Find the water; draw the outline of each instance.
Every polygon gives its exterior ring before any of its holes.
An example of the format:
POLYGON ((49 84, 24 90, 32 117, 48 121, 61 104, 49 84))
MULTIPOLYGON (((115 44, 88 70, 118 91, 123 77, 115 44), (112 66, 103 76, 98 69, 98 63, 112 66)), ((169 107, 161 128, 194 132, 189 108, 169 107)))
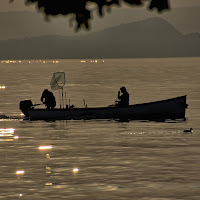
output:
MULTIPOLYGON (((131 59, 99 60, 95 62, 76 60, 60 60, 56 62, 52 60, 38 61, 34 60, 8 63, 0 62, 0 86, 6 86, 0 90, 0 172, 0 199, 59 199, 82 200, 88 199, 105 200, 126 200, 131 199, 154 200, 173 200, 178 199, 200 200, 200 177, 199 173, 200 139, 200 79, 199 58, 170 58, 166 59, 131 59), (40 97, 44 89, 48 88, 52 75, 56 71, 66 71, 67 84, 65 88, 67 99, 77 107, 83 107, 83 98, 89 107, 96 106, 105 106, 113 104, 116 99, 119 88, 125 85, 130 95, 130 103, 140 103, 180 96, 186 94, 189 106, 186 112, 187 121, 176 123, 140 122, 136 121, 126 122, 120 122, 103 120, 79 121, 59 121, 51 122, 22 120, 21 112, 18 108, 21 100, 30 99, 35 103, 40 103, 40 97), (194 128, 194 133, 183 133, 183 129, 194 128)), ((59 108, 59 93, 54 91, 57 101, 57 105, 59 108)))

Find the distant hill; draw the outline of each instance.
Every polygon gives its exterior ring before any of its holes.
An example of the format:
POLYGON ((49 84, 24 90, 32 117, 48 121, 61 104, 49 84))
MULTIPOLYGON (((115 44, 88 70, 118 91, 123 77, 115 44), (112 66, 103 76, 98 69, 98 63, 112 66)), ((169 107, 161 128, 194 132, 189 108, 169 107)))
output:
POLYGON ((0 34, 0 40, 15 38, 19 38, 39 36, 46 35, 63 35, 61 36, 84 35, 89 34, 93 32, 101 31, 110 27, 114 27, 122 24, 134 22, 143 20, 154 17, 158 17, 162 18, 166 20, 175 27, 179 31, 184 34, 196 32, 200 32, 200 25, 199 21, 200 17, 200 7, 192 7, 188 8, 174 8, 169 11, 165 11, 161 15, 154 11, 149 11, 144 8, 118 8, 112 9, 110 13, 105 12, 104 17, 100 17, 95 15, 93 20, 91 22, 91 30, 88 32, 83 30, 79 32, 75 32, 73 27, 69 27, 69 21, 72 21, 72 18, 60 16, 56 17, 50 17, 48 22, 46 21, 44 16, 36 11, 34 12, 0 12, 0 25, 1 29, 0 34))
POLYGON ((21 39, 15 39, 4 41, 0 41, 0 59, 51 59, 58 58, 56 59, 73 58, 122 58, 145 57, 172 57, 195 56, 200 56, 200 38, 198 33, 184 35, 179 32, 170 24, 167 21, 160 18, 152 18, 145 20, 121 25, 98 32, 89 34, 84 36, 49 36, 33 37, 21 39))

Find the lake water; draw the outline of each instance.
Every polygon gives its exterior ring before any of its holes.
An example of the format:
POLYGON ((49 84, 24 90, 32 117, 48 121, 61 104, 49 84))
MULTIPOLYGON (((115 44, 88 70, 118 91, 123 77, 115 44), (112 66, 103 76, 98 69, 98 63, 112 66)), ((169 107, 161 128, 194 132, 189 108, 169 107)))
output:
MULTIPOLYGON (((19 199, 38 199, 101 200, 186 200, 200 200, 200 86, 200 58, 166 58, 164 59, 126 59, 86 60, 82 62, 78 60, 40 60, 4 61, 0 62, 0 181, 0 199, 12 200, 19 199), (107 106, 113 104, 117 97, 117 92, 121 86, 125 86, 129 92, 131 104, 160 100, 178 96, 187 95, 187 102, 189 106, 186 112, 187 120, 176 123, 142 122, 136 121, 122 122, 102 120, 58 121, 52 122, 23 120, 19 109, 19 101, 30 98, 34 103, 40 103, 41 94, 45 88, 50 89, 49 85, 53 72, 62 71, 66 73, 66 85, 64 89, 68 100, 77 107, 83 107, 84 98, 88 107, 99 106, 107 106), (186 129, 193 127, 194 133, 182 133, 186 129)), ((59 107, 59 91, 53 91, 57 99, 57 107, 59 107)))

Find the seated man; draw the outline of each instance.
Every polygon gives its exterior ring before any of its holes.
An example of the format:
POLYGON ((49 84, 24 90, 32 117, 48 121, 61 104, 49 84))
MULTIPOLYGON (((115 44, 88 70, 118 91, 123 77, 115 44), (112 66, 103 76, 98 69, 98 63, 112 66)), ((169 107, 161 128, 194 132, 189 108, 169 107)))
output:
POLYGON ((129 106, 129 94, 126 89, 125 87, 121 87, 119 92, 118 93, 118 100, 119 98, 118 105, 120 107, 124 107, 129 106), (122 94, 120 96, 120 90, 122 94))
POLYGON ((46 89, 45 89, 42 94, 41 99, 41 101, 45 104, 47 109, 54 109, 54 108, 56 105, 56 101, 54 96, 52 92, 51 92, 46 89))

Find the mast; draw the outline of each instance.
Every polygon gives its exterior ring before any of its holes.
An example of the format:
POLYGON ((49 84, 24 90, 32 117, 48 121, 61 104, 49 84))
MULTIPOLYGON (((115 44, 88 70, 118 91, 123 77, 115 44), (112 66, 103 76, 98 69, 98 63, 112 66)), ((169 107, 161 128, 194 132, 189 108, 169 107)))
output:
POLYGON ((52 90, 59 90, 59 96, 60 104, 60 108, 62 107, 64 110, 64 103, 63 92, 63 88, 66 82, 65 77, 65 72, 55 72, 52 77, 50 84, 52 90), (62 98, 60 94, 60 93, 60 89, 62 92, 62 98))

